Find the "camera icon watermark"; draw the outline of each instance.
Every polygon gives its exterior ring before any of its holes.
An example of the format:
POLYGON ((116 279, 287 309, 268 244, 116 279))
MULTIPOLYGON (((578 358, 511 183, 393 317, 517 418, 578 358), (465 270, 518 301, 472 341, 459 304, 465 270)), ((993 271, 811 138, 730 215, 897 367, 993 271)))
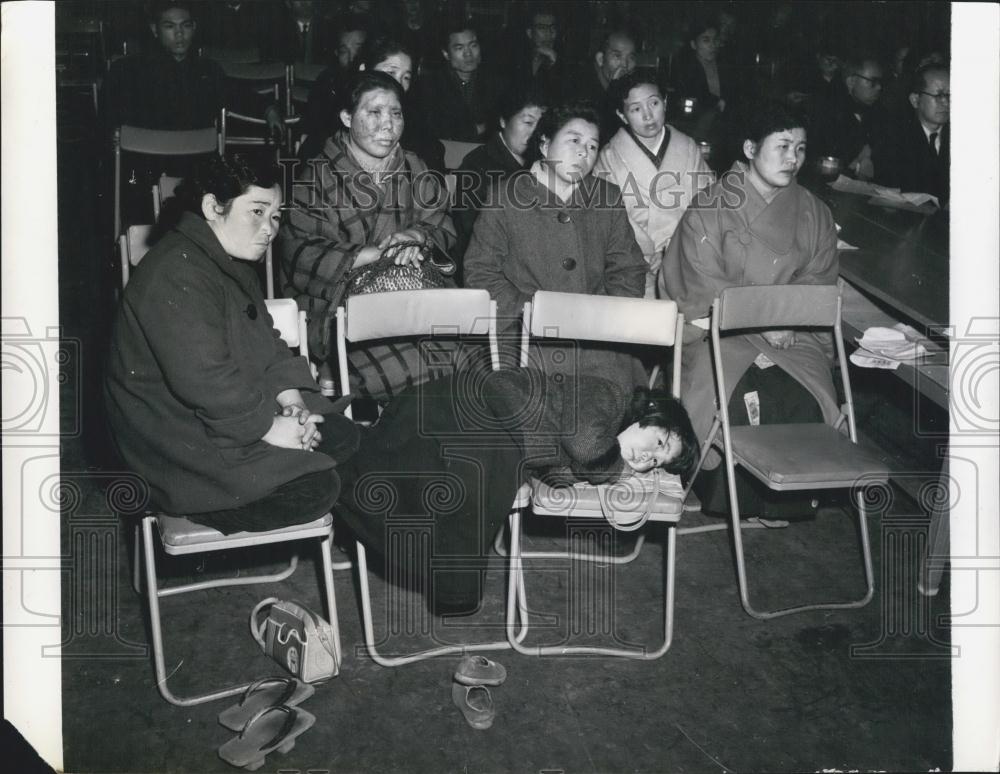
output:
MULTIPOLYGON (((948 400, 952 434, 972 437, 995 436, 1000 432, 1000 413, 995 395, 1000 394, 1000 318, 973 318, 962 335, 958 336, 950 329, 948 388, 948 400)), ((949 427, 935 428, 932 417, 921 416, 918 404, 915 426, 918 435, 927 436, 948 435, 949 427)), ((921 393, 934 394, 941 389, 930 374, 917 368, 915 388, 921 393)))
POLYGON ((26 319, 21 317, 5 317, 2 321, 2 363, 4 387, 2 430, 4 445, 21 445, 27 438, 33 443, 49 441, 57 442, 60 437, 77 436, 80 432, 81 411, 63 409, 59 417, 52 408, 59 403, 53 397, 61 387, 67 387, 63 394, 79 402, 81 369, 80 340, 60 337, 59 328, 47 328, 44 336, 34 336, 26 319))

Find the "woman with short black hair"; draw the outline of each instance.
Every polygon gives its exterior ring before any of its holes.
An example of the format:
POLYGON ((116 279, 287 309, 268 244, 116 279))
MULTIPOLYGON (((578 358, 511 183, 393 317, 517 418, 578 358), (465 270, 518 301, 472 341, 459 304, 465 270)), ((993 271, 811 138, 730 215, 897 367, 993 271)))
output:
POLYGON ((334 463, 345 460, 357 447, 357 429, 320 395, 305 360, 292 354, 273 328, 253 264, 260 262, 279 228, 281 197, 276 167, 255 168, 237 157, 227 161, 213 156, 185 185, 180 195, 190 206, 177 223, 146 255, 126 287, 116 321, 105 384, 106 405, 113 436, 125 462, 148 481, 154 506, 226 532, 273 529, 316 519, 330 510, 341 488, 334 463))

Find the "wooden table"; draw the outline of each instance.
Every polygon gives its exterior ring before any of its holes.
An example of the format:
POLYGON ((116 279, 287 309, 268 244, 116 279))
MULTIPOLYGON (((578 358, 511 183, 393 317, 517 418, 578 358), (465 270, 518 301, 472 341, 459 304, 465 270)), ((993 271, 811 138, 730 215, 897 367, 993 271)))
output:
POLYGON ((828 190, 816 192, 830 205, 836 222, 841 226, 840 238, 860 249, 840 252, 840 270, 841 276, 888 307, 888 311, 917 324, 925 334, 942 334, 949 321, 949 245, 948 213, 941 210, 929 216, 908 210, 889 209, 872 205, 862 196, 828 190))
MULTIPOLYGON (((840 238, 860 249, 840 251, 840 274, 850 284, 844 289, 843 324, 846 337, 854 338, 871 326, 891 327, 899 321, 917 324, 923 334, 943 339, 949 319, 949 225, 947 212, 939 211, 929 215, 900 209, 890 209, 869 204, 865 196, 834 191, 826 185, 809 185, 829 205, 836 221, 841 227, 840 238)), ((893 373, 945 410, 949 411, 949 375, 947 340, 930 356, 914 363, 903 363, 893 373)), ((929 553, 922 564, 918 589, 922 594, 933 596, 938 592, 942 570, 941 557, 948 554, 948 535, 943 510, 935 509, 930 513, 929 553)), ((948 487, 948 459, 946 454, 943 468, 937 476, 941 486, 948 487)), ((908 492, 905 482, 897 482, 908 492)))

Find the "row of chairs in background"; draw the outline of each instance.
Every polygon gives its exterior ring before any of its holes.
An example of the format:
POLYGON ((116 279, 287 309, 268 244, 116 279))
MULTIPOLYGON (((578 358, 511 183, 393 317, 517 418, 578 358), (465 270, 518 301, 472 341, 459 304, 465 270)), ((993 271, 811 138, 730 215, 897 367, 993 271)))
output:
MULTIPOLYGON (((822 424, 793 426, 780 430, 764 427, 732 428, 725 409, 719 411, 712 435, 705 442, 702 458, 712 445, 722 450, 729 480, 731 515, 729 530, 733 541, 741 599, 747 612, 758 617, 771 617, 808 610, 861 607, 871 599, 874 588, 864 498, 857 484, 885 484, 888 472, 878 458, 858 446, 849 378, 840 322, 840 292, 838 287, 779 286, 726 289, 713 304, 711 334, 716 353, 722 333, 753 327, 815 326, 832 329, 845 392, 844 433, 822 424), (855 489, 866 590, 859 600, 802 605, 761 613, 751 607, 741 535, 740 512, 733 471, 742 466, 771 489, 855 489), (795 447, 794 460, 786 452, 795 447)), ((655 649, 525 645, 530 616, 525 585, 524 560, 561 558, 623 565, 638 556, 641 542, 627 555, 609 556, 605 553, 523 551, 522 517, 529 512, 563 517, 605 518, 608 485, 574 487, 571 497, 561 497, 533 478, 519 492, 509 517, 507 595, 505 641, 444 645, 408 655, 386 657, 377 652, 365 549, 356 544, 364 635, 369 655, 381 665, 394 666, 451 653, 512 648, 529 655, 590 653, 645 659, 659 658, 670 648, 673 632, 675 541, 684 498, 675 494, 631 499, 632 510, 647 509, 648 522, 667 524, 663 643, 655 649)), ((338 357, 343 365, 347 346, 369 340, 434 335, 488 335, 496 369, 495 304, 484 290, 444 289, 352 297, 339 311, 338 357)), ((547 337, 603 341, 624 341, 674 347, 673 394, 679 394, 680 330, 683 320, 673 302, 578 295, 538 291, 525 309, 524 351, 530 338, 547 337), (621 330, 622 319, 630 320, 627 330, 621 330)), ((191 553, 313 538, 321 539, 327 611, 337 632, 329 542, 332 531, 328 517, 310 524, 262 533, 243 533, 227 536, 176 517, 148 513, 141 523, 149 603, 154 623, 154 658, 161 695, 175 704, 194 704, 240 692, 244 685, 185 699, 174 696, 167 688, 158 602, 161 597, 216 585, 274 581, 285 578, 294 568, 260 579, 242 578, 164 589, 157 586, 152 528, 156 526, 167 554, 191 553)), ((721 367, 716 370, 716 395, 727 395, 721 367)), ((297 341, 302 344, 300 315, 297 341)))

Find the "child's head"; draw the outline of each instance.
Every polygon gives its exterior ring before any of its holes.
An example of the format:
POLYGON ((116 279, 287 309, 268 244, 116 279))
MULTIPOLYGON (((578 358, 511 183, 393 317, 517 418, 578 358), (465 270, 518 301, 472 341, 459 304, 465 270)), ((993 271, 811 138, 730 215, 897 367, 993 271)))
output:
POLYGON ((680 401, 661 391, 636 390, 629 415, 631 422, 618 436, 621 455, 626 464, 636 472, 643 473, 657 467, 685 478, 694 465, 699 447, 689 416, 680 401))

